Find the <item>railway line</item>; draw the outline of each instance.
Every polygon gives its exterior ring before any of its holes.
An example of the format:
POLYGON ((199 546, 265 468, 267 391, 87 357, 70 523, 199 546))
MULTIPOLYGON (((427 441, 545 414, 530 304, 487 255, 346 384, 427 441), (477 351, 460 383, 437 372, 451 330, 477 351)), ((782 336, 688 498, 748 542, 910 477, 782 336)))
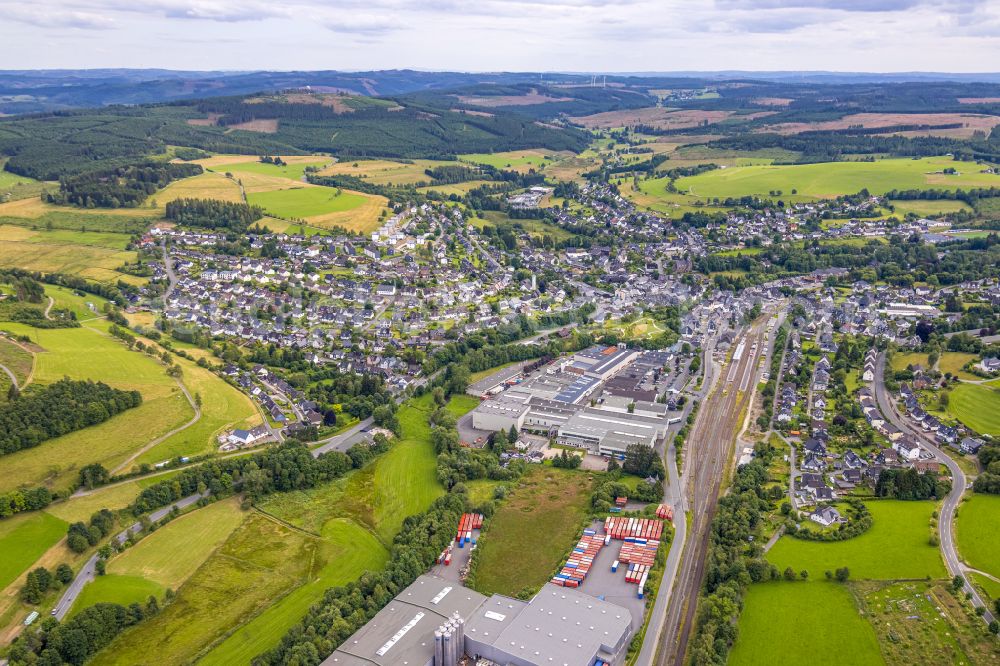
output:
POLYGON ((720 375, 722 379, 702 406, 687 442, 687 470, 682 479, 691 514, 688 542, 682 555, 653 663, 659 666, 683 666, 694 623, 697 604, 704 577, 711 525, 725 473, 734 461, 734 444, 750 404, 753 391, 745 389, 756 385, 759 353, 765 353, 769 342, 766 327, 769 315, 754 323, 740 339, 737 349, 720 375))

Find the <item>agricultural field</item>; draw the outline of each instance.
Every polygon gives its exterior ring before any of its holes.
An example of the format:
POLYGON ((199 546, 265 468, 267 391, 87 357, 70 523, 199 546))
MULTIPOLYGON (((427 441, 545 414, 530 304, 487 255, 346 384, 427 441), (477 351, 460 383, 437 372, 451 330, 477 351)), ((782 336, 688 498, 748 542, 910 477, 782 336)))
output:
POLYGON ((254 427, 262 422, 260 415, 249 397, 211 372, 183 358, 175 357, 175 361, 181 365, 183 372, 181 380, 193 396, 200 395, 202 399, 201 418, 193 425, 161 442, 136 460, 138 464, 145 462, 154 463, 183 455, 193 455, 215 451, 216 438, 222 431, 239 427, 254 427))
POLYGON ((962 383, 957 385, 950 391, 947 411, 948 415, 960 421, 973 430, 981 434, 1000 435, 1000 389, 983 384, 962 383))
POLYGON ((80 467, 96 461, 111 469, 124 460, 128 455, 156 437, 188 421, 193 413, 176 382, 166 375, 164 367, 146 355, 129 350, 115 339, 88 324, 76 329, 37 329, 14 323, 1 323, 0 327, 18 335, 25 334, 45 351, 36 353, 36 363, 33 381, 42 385, 64 378, 100 380, 122 390, 140 390, 144 403, 103 423, 44 442, 39 446, 3 456, 4 474, 0 476, 0 492, 24 485, 35 486, 44 484, 52 488, 65 488, 75 478, 80 467))
POLYGON ((136 252, 124 250, 130 238, 123 234, 91 231, 50 230, 34 230, 26 227, 0 223, 0 268, 14 267, 45 272, 58 272, 77 275, 103 282, 113 282, 121 279, 135 283, 136 278, 115 271, 122 264, 135 261, 136 252))
POLYGON ((16 579, 41 556, 65 536, 69 524, 45 512, 32 512, 17 515, 0 521, 0 552, 4 553, 0 561, 0 589, 4 588, 16 579))
POLYGON ((577 539, 587 512, 591 484, 587 473, 540 466, 531 466, 492 518, 478 545, 474 588, 484 594, 497 593, 514 596, 525 590, 534 591, 553 575, 577 539))
POLYGON ((1000 496, 973 493, 960 506, 956 522, 956 537, 960 556, 970 566, 1000 579, 1000 532, 997 528, 1000 524, 1000 496))
MULTIPOLYGON (((1000 185, 1000 176, 980 173, 980 166, 970 163, 956 162, 946 157, 931 157, 918 159, 886 159, 873 162, 836 162, 796 165, 759 165, 719 169, 694 176, 677 179, 676 189, 692 200, 734 197, 749 195, 769 197, 772 191, 782 191, 780 198, 786 201, 803 202, 857 192, 864 188, 874 193, 883 193, 893 189, 990 187, 1000 185), (955 168, 960 172, 955 175, 947 175, 941 172, 947 168, 955 168)), ((667 179, 655 179, 641 182, 641 191, 657 198, 671 199, 670 193, 666 192, 667 179)))
POLYGON ((0 364, 13 373, 19 386, 23 388, 27 383, 32 374, 34 362, 33 354, 14 342, 0 336, 0 364))
POLYGON ((881 500, 867 503, 873 518, 873 526, 861 536, 838 542, 819 542, 799 540, 789 536, 783 536, 767 555, 767 559, 781 570, 790 566, 795 571, 808 570, 812 578, 822 578, 826 572, 848 565, 852 579, 893 580, 907 578, 943 578, 947 574, 938 548, 929 544, 931 516, 937 505, 932 502, 911 502, 891 500, 881 500))
POLYGON ((239 184, 234 180, 227 178, 222 174, 214 172, 206 172, 200 175, 179 180, 171 183, 151 197, 149 201, 155 200, 159 210, 168 202, 183 198, 213 199, 238 203, 243 201, 243 196, 239 184))
POLYGON ((895 583, 867 582, 848 584, 859 603, 861 614, 868 619, 876 634, 885 662, 892 666, 909 666, 916 663, 939 664, 995 664, 1000 655, 996 641, 988 637, 983 630, 981 621, 973 619, 965 604, 960 602, 943 582, 912 581, 895 583))
POLYGON ((783 123, 768 126, 766 130, 786 134, 794 134, 802 132, 840 130, 852 127, 877 128, 884 128, 907 125, 939 125, 960 124, 962 127, 936 129, 910 130, 895 133, 904 136, 930 136, 960 138, 970 138, 977 130, 988 135, 994 126, 1000 123, 1000 117, 990 115, 967 113, 858 113, 846 115, 836 120, 815 122, 783 123))
POLYGON ((805 663, 834 666, 842 664, 863 665, 877 665, 885 663, 881 656, 877 636, 869 623, 859 616, 850 588, 845 585, 823 581, 805 582, 770 582, 750 585, 744 597, 744 607, 740 616, 738 637, 727 662, 733 666, 769 666, 773 664, 805 663))
POLYGON ((660 129, 680 129, 710 125, 726 121, 741 122, 769 115, 775 112, 761 112, 738 115, 732 111, 720 110, 679 109, 667 107, 645 107, 643 108, 604 112, 587 116, 571 118, 572 121, 590 129, 610 129, 640 125, 646 125, 660 129))
POLYGON ((219 155, 194 162, 201 165, 207 170, 221 174, 231 173, 239 178, 246 174, 255 174, 301 182, 304 178, 306 166, 322 167, 332 162, 331 158, 312 156, 282 156, 281 159, 288 164, 282 166, 247 160, 247 155, 219 155))
POLYGON ((175 599, 158 615, 122 633, 89 664, 142 664, 150 654, 157 654, 157 664, 183 664, 192 662, 207 651, 207 647, 222 641, 242 622, 270 606, 274 599, 285 595, 314 576, 318 539, 296 531, 260 514, 251 514, 180 588, 175 599))
POLYGON ((891 202, 894 208, 894 214, 901 218, 909 214, 913 214, 919 217, 967 212, 972 210, 965 202, 946 200, 895 200, 891 202))
POLYGON ((248 194, 249 203, 260 206, 272 215, 282 218, 304 219, 332 213, 350 211, 364 204, 367 199, 366 195, 338 190, 334 188, 301 184, 293 188, 248 194))
POLYGON ((472 190, 482 186, 494 184, 493 181, 483 180, 473 180, 460 183, 447 184, 443 185, 432 185, 419 188, 418 191, 426 193, 429 192, 435 192, 447 196, 453 195, 462 196, 472 190))
POLYGON ((476 164, 485 164, 500 169, 524 172, 531 170, 540 171, 558 156, 562 156, 562 154, 542 149, 535 150, 524 150, 493 153, 483 153, 459 155, 459 160, 476 164))
POLYGON ((415 160, 403 162, 387 160, 360 160, 352 162, 337 162, 326 167, 320 171, 320 175, 345 175, 362 179, 377 185, 410 185, 430 182, 430 177, 426 174, 426 170, 441 166, 457 166, 458 162, 437 160, 415 160))

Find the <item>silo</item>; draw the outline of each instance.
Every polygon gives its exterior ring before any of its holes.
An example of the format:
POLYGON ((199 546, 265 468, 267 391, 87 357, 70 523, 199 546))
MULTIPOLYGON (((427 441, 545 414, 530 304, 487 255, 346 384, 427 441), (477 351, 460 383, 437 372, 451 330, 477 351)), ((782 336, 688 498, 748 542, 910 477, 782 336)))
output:
POLYGON ((443 666, 443 634, 440 628, 434 632, 434 666, 443 666))

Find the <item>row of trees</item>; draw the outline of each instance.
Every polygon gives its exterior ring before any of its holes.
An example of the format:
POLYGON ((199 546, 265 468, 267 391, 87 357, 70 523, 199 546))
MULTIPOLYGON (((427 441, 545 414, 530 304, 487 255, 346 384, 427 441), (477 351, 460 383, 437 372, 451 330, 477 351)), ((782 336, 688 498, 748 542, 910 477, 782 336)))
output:
POLYGON ((1000 495, 1000 445, 989 445, 981 448, 978 454, 978 458, 981 465, 987 470, 978 476, 974 482, 973 489, 976 492, 988 494, 996 494, 1000 495))
POLYGON ((143 400, 139 391, 120 391, 100 382, 63 379, 38 390, 23 394, 0 410, 0 455, 36 446, 44 441, 100 423, 123 411, 139 406, 143 400))

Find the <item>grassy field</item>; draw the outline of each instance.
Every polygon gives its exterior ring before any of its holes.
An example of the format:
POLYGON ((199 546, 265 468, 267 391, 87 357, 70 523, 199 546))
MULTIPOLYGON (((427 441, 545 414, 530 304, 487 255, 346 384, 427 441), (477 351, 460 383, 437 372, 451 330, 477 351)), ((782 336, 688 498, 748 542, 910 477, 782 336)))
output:
POLYGON ((459 160, 479 164, 485 164, 500 169, 526 172, 532 169, 538 171, 552 162, 552 158, 558 154, 548 150, 538 149, 523 150, 492 153, 467 154, 459 155, 459 160))
POLYGON ((473 180, 460 183, 454 183, 442 185, 434 185, 418 188, 422 192, 436 192, 448 196, 454 194, 461 196, 476 188, 486 185, 494 184, 492 181, 482 180, 473 180))
POLYGON ((940 356, 938 364, 938 369, 943 373, 949 373, 962 379, 969 380, 979 380, 980 378, 962 369, 965 364, 979 358, 976 354, 957 352, 943 352, 940 356))
POLYGON ((182 380, 192 396, 200 395, 202 399, 201 419, 192 426, 172 436, 148 451, 137 459, 138 464, 145 462, 154 463, 182 455, 190 455, 214 451, 216 447, 216 436, 222 431, 236 427, 255 426, 262 422, 261 417, 248 396, 224 381, 217 375, 185 359, 175 358, 183 370, 182 380))
POLYGON ((44 512, 32 512, 19 515, 0 521, 0 553, 4 553, 0 560, 0 589, 4 588, 17 578, 49 549, 66 535, 67 523, 44 512))
POLYGON ((536 589, 552 576, 573 545, 578 536, 582 521, 586 514, 591 485, 585 473, 532 465, 492 519, 488 530, 479 543, 475 588, 485 594, 498 593, 513 596, 526 588, 536 589))
POLYGON ((1000 392, 997 388, 984 385, 968 384, 960 384, 951 389, 947 413, 981 434, 1000 435, 1000 392))
POLYGON ((901 218, 910 213, 922 217, 933 215, 948 214, 963 211, 972 211, 966 202, 946 200, 895 200, 891 202, 894 207, 894 214, 901 218))
POLYGON ((95 665, 148 663, 148 655, 156 654, 156 664, 190 664, 207 651, 206 647, 221 641, 243 621, 270 606, 273 600, 287 594, 310 577, 318 546, 318 540, 284 526, 259 514, 249 516, 231 536, 182 586, 173 602, 158 615, 122 633, 89 663, 95 665))
POLYGON ((926 353, 912 352, 914 353, 895 353, 892 358, 891 363, 892 370, 897 371, 902 371, 911 365, 915 366, 919 365, 926 369, 929 367, 928 356, 926 353))
POLYGON ((0 268, 15 267, 29 270, 68 273, 104 282, 122 280, 135 282, 134 278, 115 271, 122 264, 135 261, 136 252, 124 250, 130 238, 123 234, 103 232, 58 229, 54 230, 34 230, 27 227, 0 223, 0 268))
POLYGON ((323 486, 303 491, 272 495, 260 504, 260 510, 316 537, 315 557, 307 580, 284 596, 276 597, 268 607, 252 617, 245 617, 235 624, 238 628, 211 649, 203 661, 209 664, 246 663, 255 655, 274 646, 285 632, 298 621, 327 588, 354 580, 365 571, 381 570, 387 560, 389 547, 405 516, 421 512, 443 491, 436 481, 436 463, 426 422, 430 407, 430 395, 405 405, 398 411, 403 435, 388 452, 364 468, 323 486))
POLYGON ((425 510, 431 502, 445 492, 436 479, 437 461, 430 439, 430 428, 427 421, 430 411, 431 398, 429 394, 418 399, 409 400, 397 412, 403 434, 393 445, 391 450, 367 467, 352 475, 347 486, 345 504, 349 513, 375 532, 385 544, 389 544, 400 528, 405 518, 425 510))
MULTIPOLYGON (((951 189, 1000 185, 1000 176, 979 173, 980 168, 973 164, 957 162, 947 157, 930 157, 919 159, 887 159, 874 162, 836 162, 796 165, 759 165, 730 167, 676 180, 676 187, 681 192, 700 199, 735 197, 750 195, 769 197, 772 191, 782 191, 781 198, 786 201, 806 201, 858 192, 864 187, 873 193, 883 193, 893 189, 909 189, 930 188, 951 189), (958 175, 944 175, 941 170, 952 167, 958 169, 958 175)), ((641 190, 658 198, 666 198, 666 179, 643 181, 641 190)))
POLYGON ((427 169, 443 166, 456 166, 457 162, 436 160, 415 160, 407 162, 399 162, 388 160, 361 160, 354 162, 338 162, 330 165, 320 171, 320 175, 346 175, 366 180, 379 185, 411 185, 422 182, 427 183, 432 179, 425 173, 427 169))
POLYGON ((981 622, 971 620, 968 612, 946 588, 946 583, 920 581, 891 583, 870 582, 850 584, 862 614, 867 618, 874 629, 886 664, 905 666, 918 663, 931 664, 980 664, 997 663, 1000 653, 996 641, 986 637, 981 627, 981 622))
POLYGON ((832 571, 844 566, 849 566, 851 578, 886 580, 923 577, 942 578, 946 573, 939 549, 928 544, 929 522, 936 505, 931 502, 913 502, 882 500, 868 503, 873 519, 873 526, 864 534, 849 540, 837 542, 816 542, 799 540, 789 536, 783 536, 767 555, 767 559, 781 570, 791 566, 796 572, 806 569, 815 578, 821 578, 827 570, 832 571))
POLYGON ((822 581, 812 582, 774 582, 750 585, 744 597, 744 607, 739 619, 739 636, 730 654, 728 663, 733 666, 770 666, 774 664, 804 663, 835 666, 842 664, 861 665, 884 664, 875 633, 869 623, 859 616, 850 589, 844 585, 822 581))
POLYGON ((256 174, 266 176, 283 178, 294 181, 302 181, 307 166, 322 167, 330 162, 330 158, 320 158, 313 156, 286 156, 282 158, 287 164, 282 166, 278 166, 257 161, 247 161, 247 156, 220 156, 196 161, 205 168, 220 174, 231 173, 238 177, 244 174, 256 174))
POLYGON ((32 353, 4 338, 0 337, 0 363, 11 371, 17 379, 19 386, 24 386, 28 378, 31 376, 34 362, 34 358, 32 353))
POLYGON ((88 607, 98 603, 115 603, 127 606, 134 602, 144 604, 150 596, 154 596, 162 604, 165 588, 157 583, 140 576, 113 574, 108 574, 97 578, 85 586, 70 612, 69 618, 88 607))
POLYGON ((303 617, 311 605, 321 598, 326 589, 344 584, 361 576, 364 572, 382 570, 388 559, 388 551, 372 534, 350 519, 335 519, 324 526, 312 577, 234 632, 209 652, 199 663, 223 666, 249 663, 252 658, 277 645, 283 635, 303 617))
POLYGON ((150 198, 150 203, 155 199, 157 211, 161 209, 169 202, 181 198, 213 199, 238 203, 243 202, 243 196, 238 183, 219 173, 207 172, 200 175, 176 181, 170 184, 150 198))
POLYGON ((127 576, 136 576, 148 579, 166 588, 177 589, 218 548, 243 521, 246 515, 239 507, 238 499, 234 497, 194 511, 172 521, 109 562, 107 572, 127 576))
POLYGON ((260 206, 271 214, 282 218, 305 219, 332 213, 351 211, 361 206, 367 201, 368 197, 357 193, 342 191, 327 187, 299 185, 293 188, 248 194, 249 203, 260 206))
POLYGON ((157 436, 184 423, 192 417, 192 410, 174 380, 167 376, 162 365, 142 353, 130 351, 115 339, 88 324, 76 329, 34 329, 21 324, 3 323, 0 327, 18 334, 26 334, 46 351, 37 353, 34 382, 45 384, 64 378, 100 380, 122 390, 139 390, 143 397, 143 404, 100 424, 44 442, 39 446, 3 457, 4 474, 0 475, 0 492, 21 486, 45 484, 56 489, 66 487, 84 465, 97 461, 110 469, 157 436))
POLYGON ((1000 524, 1000 496, 973 493, 961 504, 956 523, 956 536, 960 555, 970 566, 1000 578, 1000 532, 997 528, 1000 524))

